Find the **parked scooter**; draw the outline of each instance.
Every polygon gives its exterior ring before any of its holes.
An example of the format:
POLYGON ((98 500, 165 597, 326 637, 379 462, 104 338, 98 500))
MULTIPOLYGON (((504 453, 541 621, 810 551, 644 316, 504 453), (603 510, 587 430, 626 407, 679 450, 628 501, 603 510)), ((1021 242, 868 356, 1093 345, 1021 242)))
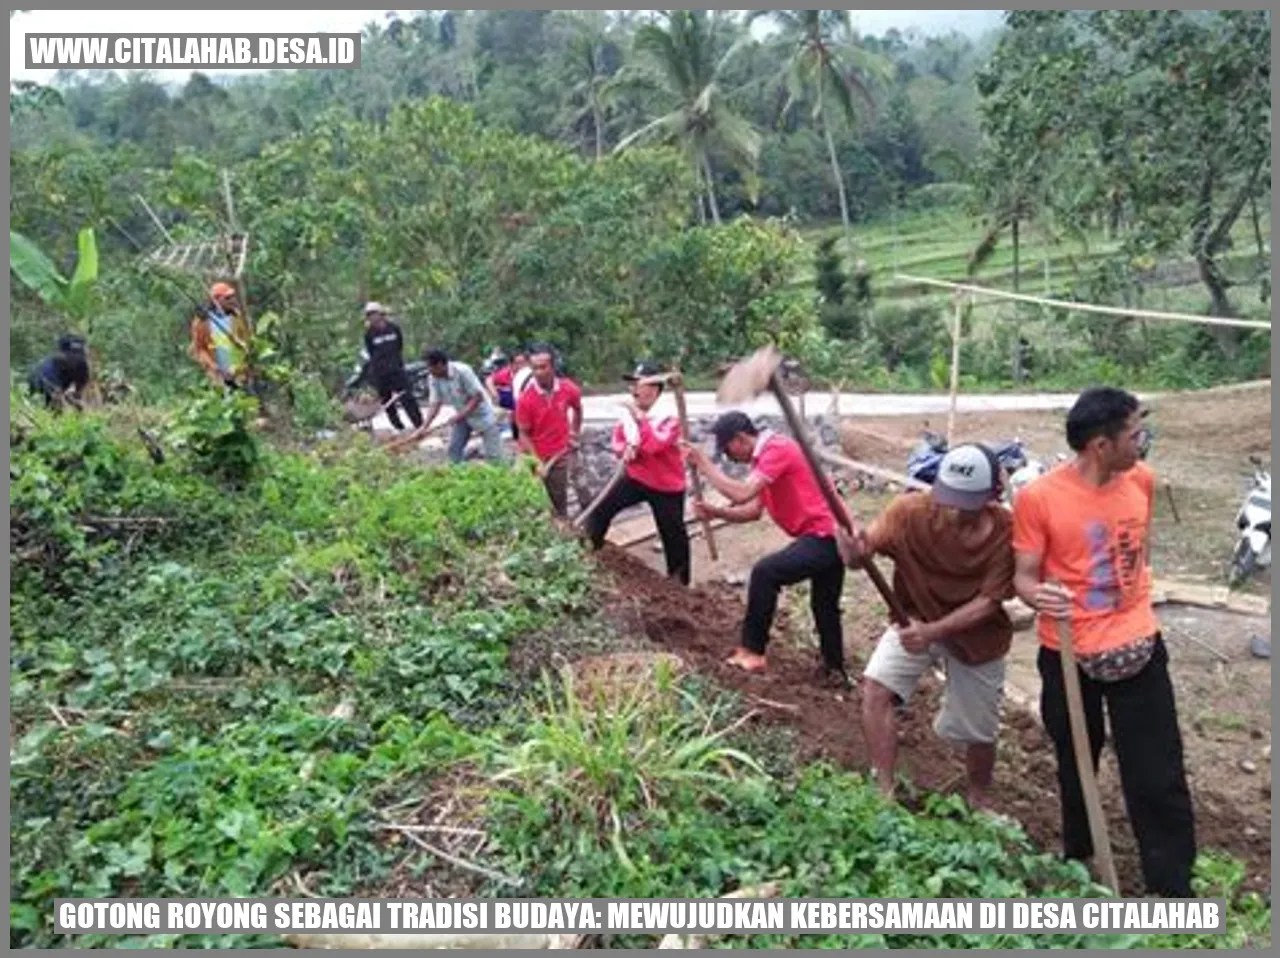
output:
POLYGON ((1237 586, 1250 577, 1257 569, 1268 568, 1271 561, 1271 479, 1269 470, 1263 468, 1262 460, 1252 455, 1250 461, 1254 468, 1253 484, 1237 512, 1236 521, 1238 540, 1227 570, 1227 578, 1230 586, 1237 586))
MULTIPOLYGON (((949 447, 945 438, 936 433, 926 430, 921 440, 909 455, 907 465, 907 473, 911 478, 931 485, 936 478, 939 466, 949 447)), ((1034 465, 1028 461, 1021 440, 1016 438, 989 446, 1007 477, 1018 475, 1034 465)))
MULTIPOLYGON (((405 364, 405 371, 410 383, 413 394, 421 402, 425 402, 429 399, 430 383, 430 374, 427 364, 423 361, 413 361, 405 364)), ((366 384, 367 367, 361 363, 357 363, 354 367, 353 375, 344 382, 344 395, 350 395, 366 384)))

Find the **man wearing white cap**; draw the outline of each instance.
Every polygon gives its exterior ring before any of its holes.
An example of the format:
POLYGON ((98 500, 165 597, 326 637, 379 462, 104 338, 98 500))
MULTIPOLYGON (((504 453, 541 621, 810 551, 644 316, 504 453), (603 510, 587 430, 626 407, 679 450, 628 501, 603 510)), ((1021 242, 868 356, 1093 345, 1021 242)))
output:
POLYGON ((995 456, 984 446, 969 443, 952 449, 942 460, 931 493, 903 493, 857 538, 838 533, 841 554, 850 566, 861 556, 881 554, 894 560, 894 590, 904 606, 911 624, 885 630, 866 667, 862 701, 863 728, 877 779, 886 796, 893 793, 897 746, 897 707, 908 700, 927 669, 939 665, 946 673, 946 690, 934 727, 939 736, 965 748, 969 803, 985 809, 993 771, 1006 656, 1011 644, 1012 627, 1002 603, 1013 595, 1012 515, 1000 505, 1001 471, 995 456))
POLYGON ((364 307, 366 330, 364 337, 364 368, 355 381, 367 380, 373 385, 386 409, 389 422, 397 430, 403 430, 404 426, 397 412, 397 404, 403 408, 415 429, 422 425, 423 417, 411 387, 403 360, 403 337, 399 326, 389 319, 386 308, 378 302, 370 301, 364 307), (389 401, 396 393, 400 396, 394 404, 389 401))

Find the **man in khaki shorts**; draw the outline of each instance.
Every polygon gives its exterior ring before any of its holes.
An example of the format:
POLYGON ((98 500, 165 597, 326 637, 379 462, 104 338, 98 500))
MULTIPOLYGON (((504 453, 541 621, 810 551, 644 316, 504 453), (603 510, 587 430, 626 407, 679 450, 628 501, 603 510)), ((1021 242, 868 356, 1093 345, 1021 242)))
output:
POLYGON ((945 695, 933 728, 940 737, 965 747, 969 803, 985 810, 992 777, 1007 654, 1013 629, 1001 602, 1013 595, 1012 519, 999 502, 1001 478, 995 455, 979 444, 957 446, 944 457, 931 493, 909 492, 896 498, 859 538, 840 534, 839 543, 846 564, 855 565, 860 556, 882 554, 894 560, 894 589, 909 616, 909 626, 889 628, 880 639, 866 667, 862 699, 863 726, 877 780, 886 796, 893 796, 897 745, 897 709, 910 698, 923 674, 935 664, 946 672, 945 695))

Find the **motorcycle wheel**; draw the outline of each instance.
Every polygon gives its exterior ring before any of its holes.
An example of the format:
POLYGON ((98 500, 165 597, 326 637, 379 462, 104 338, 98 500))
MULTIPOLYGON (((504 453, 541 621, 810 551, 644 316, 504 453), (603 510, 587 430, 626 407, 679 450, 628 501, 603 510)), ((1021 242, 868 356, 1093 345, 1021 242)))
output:
POLYGON ((1227 579, 1229 587, 1235 587, 1246 581, 1253 573, 1257 566, 1257 557, 1246 540, 1241 539, 1238 543, 1227 569, 1227 579))

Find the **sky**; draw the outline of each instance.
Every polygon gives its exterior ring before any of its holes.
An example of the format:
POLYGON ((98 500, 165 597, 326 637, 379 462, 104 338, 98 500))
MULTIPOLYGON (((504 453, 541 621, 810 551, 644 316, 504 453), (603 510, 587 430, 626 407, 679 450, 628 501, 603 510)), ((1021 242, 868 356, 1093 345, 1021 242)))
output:
MULTIPOLYGON (((31 11, 15 14, 10 22, 10 80, 52 81, 55 71, 25 69, 25 33, 58 33, 69 28, 78 33, 213 33, 234 31, 247 33, 358 32, 370 21, 381 21, 388 11, 382 8, 365 10, 229 11, 223 10, 171 11, 31 11), (228 26, 229 18, 234 18, 234 28, 228 26)), ((881 34, 893 27, 903 31, 912 27, 926 34, 946 33, 953 30, 975 36, 999 25, 1000 10, 932 10, 926 11, 888 10, 884 11, 852 11, 855 25, 862 34, 881 34)), ((157 77, 170 82, 184 83, 191 70, 157 71, 157 77)), ((203 71, 216 76, 218 70, 203 71)), ((412 11, 401 11, 404 16, 412 15, 412 11)), ((238 75, 252 71, 232 71, 238 75)))

